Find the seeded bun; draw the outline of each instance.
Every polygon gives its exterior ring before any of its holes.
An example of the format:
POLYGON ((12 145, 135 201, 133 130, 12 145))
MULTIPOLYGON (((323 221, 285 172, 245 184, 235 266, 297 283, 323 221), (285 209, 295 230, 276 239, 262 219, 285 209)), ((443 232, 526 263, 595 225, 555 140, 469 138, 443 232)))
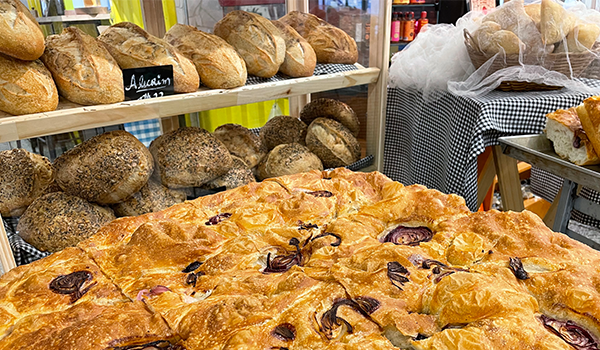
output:
POLYGON ((260 137, 258 136, 248 129, 238 124, 225 124, 218 127, 213 133, 227 148, 231 154, 242 159, 248 167, 252 168, 256 166, 260 161, 266 155, 267 151, 262 144, 260 137))
POLYGON ((334 120, 325 118, 318 118, 311 123, 308 129, 306 142, 309 149, 321 159, 325 168, 334 168, 347 166, 357 161, 360 157, 360 145, 356 138, 351 134, 349 130, 340 123, 334 120))
POLYGON ((307 124, 294 117, 288 116, 276 116, 268 121, 260 130, 260 137, 263 144, 268 150, 272 150, 277 146, 283 144, 298 143, 304 145, 306 136, 307 124))
POLYGON ((17 230, 23 239, 41 251, 57 252, 66 248, 75 246, 80 242, 88 238, 104 225, 115 219, 114 215, 111 209, 92 204, 78 197, 62 192, 54 192, 38 198, 28 207, 18 223, 17 230))
POLYGON ((339 122, 349 129, 352 134, 357 137, 360 130, 360 123, 356 114, 351 107, 340 101, 326 98, 322 98, 313 101, 306 105, 302 110, 300 114, 300 119, 309 126, 312 122, 312 121, 318 118, 327 118, 335 120, 339 122))
POLYGON ((177 204, 185 201, 187 197, 184 191, 170 189, 164 186, 159 182, 151 178, 141 189, 128 199, 112 206, 115 213, 118 217, 131 216, 138 216, 148 213, 157 212, 177 204))
POLYGON ((323 165, 320 159, 306 147, 297 143, 277 145, 263 160, 259 165, 257 169, 257 173, 259 180, 263 180, 267 178, 306 172, 314 170, 323 170, 323 165))
POLYGON ((233 162, 233 167, 225 174, 209 182, 202 186, 202 188, 209 189, 213 189, 221 187, 226 187, 227 190, 243 186, 247 184, 252 182, 256 182, 256 180, 251 169, 246 164, 243 160, 235 156, 232 156, 233 162))

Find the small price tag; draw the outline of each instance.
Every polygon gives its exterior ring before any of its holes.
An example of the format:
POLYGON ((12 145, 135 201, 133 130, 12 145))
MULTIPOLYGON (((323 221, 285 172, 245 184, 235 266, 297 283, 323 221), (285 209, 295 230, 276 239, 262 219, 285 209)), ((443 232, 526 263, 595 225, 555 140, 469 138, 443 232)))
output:
POLYGON ((126 100, 136 100, 160 97, 174 94, 173 66, 169 65, 164 66, 157 66, 138 68, 124 69, 123 72, 125 95, 126 100))

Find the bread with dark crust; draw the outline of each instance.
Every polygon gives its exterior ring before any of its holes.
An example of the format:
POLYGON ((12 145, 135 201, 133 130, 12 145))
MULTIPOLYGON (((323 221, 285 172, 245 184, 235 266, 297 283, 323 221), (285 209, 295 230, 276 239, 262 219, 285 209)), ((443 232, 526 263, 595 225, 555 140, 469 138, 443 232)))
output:
POLYGON ((102 205, 118 203, 126 199, 141 189, 147 182, 153 171, 153 159, 147 148, 136 138, 128 132, 121 130, 115 130, 97 136, 88 140, 63 154, 55 160, 53 165, 56 173, 56 182, 65 192, 102 205))
POLYGON ((349 129, 354 136, 357 138, 360 130, 360 122, 355 112, 349 105, 337 100, 325 98, 320 98, 315 100, 314 100, 304 106, 300 114, 300 118, 306 125, 310 125, 316 118, 328 118, 339 122, 349 129))
POLYGON ((124 201, 111 206, 115 213, 118 217, 129 216, 136 216, 160 211, 179 203, 183 202, 187 199, 185 192, 167 188, 151 177, 146 184, 140 190, 124 201))
POLYGON ((266 124, 260 129, 260 138, 263 145, 269 150, 271 150, 279 145, 284 144, 298 143, 305 146, 305 143, 307 125, 296 117, 281 115, 283 116, 276 116, 268 120, 266 124))
POLYGON ((54 172, 51 163, 47 158, 27 151, 23 149, 14 149, 0 152, 0 214, 4 217, 11 217, 20 216, 31 203, 37 198, 45 193, 54 180, 54 172))
POLYGON ((41 251, 57 252, 68 247, 74 247, 80 242, 90 237, 101 227, 115 219, 114 213, 111 209, 90 203, 78 197, 62 192, 54 192, 38 198, 30 205, 20 219, 17 230, 23 239, 41 251))
POLYGON ((238 124, 225 124, 216 128, 213 134, 216 137, 225 145, 231 154, 240 158, 245 162, 248 167, 253 168, 260 162, 267 152, 266 148, 261 141, 260 137, 248 129, 238 124))
POLYGON ((202 188, 209 189, 214 189, 224 187, 228 190, 231 189, 246 185, 251 182, 255 182, 256 180, 251 169, 246 164, 243 160, 237 157, 232 155, 233 165, 229 171, 223 175, 215 179, 210 181, 202 186, 202 188))

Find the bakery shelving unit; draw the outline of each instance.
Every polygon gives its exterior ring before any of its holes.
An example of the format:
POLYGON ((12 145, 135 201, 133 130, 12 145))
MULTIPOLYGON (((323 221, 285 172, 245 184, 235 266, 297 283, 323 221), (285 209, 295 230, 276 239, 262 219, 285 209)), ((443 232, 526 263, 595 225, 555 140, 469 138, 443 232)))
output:
MULTIPOLYGON (((109 105, 89 106, 81 106, 63 100, 56 111, 44 113, 16 116, 0 115, 0 142, 5 142, 70 132, 80 130, 137 121, 161 118, 161 128, 164 133, 178 127, 177 115, 286 97, 290 99, 290 114, 297 116, 303 105, 309 102, 311 93, 339 89, 361 85, 368 85, 367 128, 366 142, 367 154, 374 156, 374 164, 362 170, 367 171, 381 170, 383 166, 383 148, 387 86, 389 44, 391 13, 391 0, 381 0, 371 2, 370 20, 371 25, 369 58, 370 68, 357 65, 357 69, 352 71, 245 86, 229 90, 199 90, 193 93, 181 94, 146 100, 130 101, 109 105)), ((0 260, 5 272, 16 266, 4 229, 4 225, 0 225, 0 260)), ((308 0, 289 0, 286 4, 288 11, 296 10, 308 12, 308 0)), ((145 24, 157 18, 156 12, 145 10, 144 15, 145 24)), ((160 32, 154 33, 148 25, 147 30, 153 34, 163 36, 160 32)), ((142 5, 146 4, 149 0, 143 0, 142 5)))

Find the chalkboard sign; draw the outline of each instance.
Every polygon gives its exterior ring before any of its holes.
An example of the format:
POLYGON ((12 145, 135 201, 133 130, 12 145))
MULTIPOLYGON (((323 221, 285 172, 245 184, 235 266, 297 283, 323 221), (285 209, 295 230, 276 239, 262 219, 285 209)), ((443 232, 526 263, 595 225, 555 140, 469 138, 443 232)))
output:
POLYGON ((174 94, 173 66, 169 65, 163 66, 156 66, 139 68, 123 69, 123 75, 126 100, 135 100, 146 99, 165 96, 174 94))

